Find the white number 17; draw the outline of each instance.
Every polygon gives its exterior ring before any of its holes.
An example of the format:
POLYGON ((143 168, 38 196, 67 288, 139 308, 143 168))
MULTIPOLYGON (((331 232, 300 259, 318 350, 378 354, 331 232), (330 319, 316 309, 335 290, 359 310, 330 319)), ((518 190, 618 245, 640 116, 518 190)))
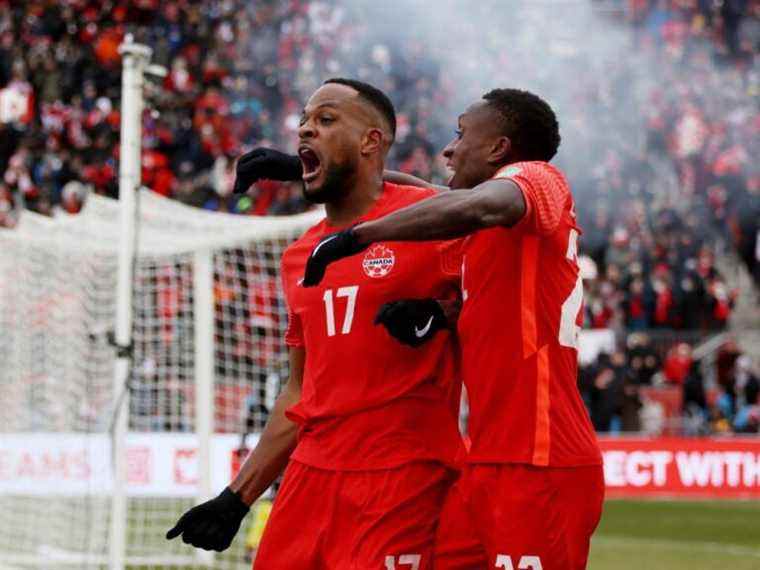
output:
MULTIPOLYGON (((341 330, 341 334, 348 334, 351 329, 355 310, 356 302, 359 286, 348 286, 339 288, 335 295, 336 298, 347 297, 347 302, 346 311, 341 330)), ((324 291, 323 300, 325 304, 327 335, 331 337, 336 335, 335 317, 335 313, 332 288, 324 291)))

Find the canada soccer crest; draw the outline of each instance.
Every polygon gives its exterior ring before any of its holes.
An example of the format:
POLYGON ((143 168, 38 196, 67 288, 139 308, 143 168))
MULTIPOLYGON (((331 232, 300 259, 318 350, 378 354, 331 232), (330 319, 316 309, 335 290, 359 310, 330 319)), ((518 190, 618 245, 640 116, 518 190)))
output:
POLYGON ((369 249, 362 262, 363 269, 368 276, 374 278, 378 278, 383 277, 391 271, 395 262, 395 256, 392 250, 382 244, 378 244, 369 249))

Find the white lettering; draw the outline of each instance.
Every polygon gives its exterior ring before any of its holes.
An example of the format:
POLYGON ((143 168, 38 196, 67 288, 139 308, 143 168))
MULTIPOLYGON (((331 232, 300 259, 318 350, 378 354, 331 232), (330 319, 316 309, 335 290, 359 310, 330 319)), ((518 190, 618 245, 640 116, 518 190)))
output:
POLYGON ((741 466, 743 458, 743 454, 740 452, 725 452, 723 455, 726 466, 727 475, 726 476, 727 484, 731 487, 735 487, 739 486, 741 479, 741 466))
POLYGON ((558 335, 559 343, 563 346, 577 349, 580 329, 581 328, 577 323, 579 313, 582 307, 583 299, 583 285, 581 276, 579 272, 576 281, 575 286, 561 306, 560 324, 558 335))
POLYGON ((649 465, 649 454, 642 451, 634 451, 628 455, 625 465, 625 472, 627 483, 636 487, 641 487, 650 483, 651 475, 649 471, 642 468, 649 465))
POLYGON ((756 485, 760 485, 760 453, 756 457, 755 454, 750 452, 751 453, 744 453, 743 469, 744 471, 743 477, 745 486, 752 487, 756 485))
POLYGON ((716 452, 712 454, 713 456, 711 464, 711 474, 710 481, 712 486, 717 487, 722 486, 724 478, 723 476, 724 468, 724 454, 716 452))
POLYGON ((652 461, 654 465, 653 470, 653 481, 655 486, 662 487, 667 484, 667 467, 672 462, 673 454, 668 451, 656 451, 651 453, 652 461))
POLYGON ((680 478, 685 487, 690 487, 696 485, 702 487, 706 487, 709 483, 712 466, 714 459, 714 454, 709 452, 705 453, 696 452, 678 452, 676 455, 676 461, 680 478))
POLYGON ((576 261, 577 263, 578 257, 578 233, 575 229, 571 229, 569 235, 568 244, 566 254, 566 258, 572 261, 576 261))
POLYGON ((607 486, 614 487, 622 487, 626 485, 624 470, 626 456, 626 452, 620 451, 606 451, 604 454, 604 477, 607 486))

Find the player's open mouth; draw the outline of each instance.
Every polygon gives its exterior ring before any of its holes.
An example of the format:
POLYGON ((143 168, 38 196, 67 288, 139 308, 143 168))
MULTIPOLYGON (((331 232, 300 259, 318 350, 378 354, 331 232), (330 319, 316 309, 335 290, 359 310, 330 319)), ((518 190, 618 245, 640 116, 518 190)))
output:
POLYGON ((303 182, 308 183, 314 181, 320 174, 322 170, 320 158, 315 151, 308 147, 303 146, 299 148, 298 154, 302 164, 302 168, 303 172, 302 176, 303 182))

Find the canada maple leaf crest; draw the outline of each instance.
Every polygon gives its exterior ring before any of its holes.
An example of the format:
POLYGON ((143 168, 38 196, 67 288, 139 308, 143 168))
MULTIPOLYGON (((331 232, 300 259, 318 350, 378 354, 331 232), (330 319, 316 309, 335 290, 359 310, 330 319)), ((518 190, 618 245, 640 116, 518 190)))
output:
POLYGON ((378 278, 387 275, 392 269, 395 263, 395 256, 393 251, 389 248, 381 244, 377 244, 368 250, 362 262, 363 269, 369 277, 378 278))

